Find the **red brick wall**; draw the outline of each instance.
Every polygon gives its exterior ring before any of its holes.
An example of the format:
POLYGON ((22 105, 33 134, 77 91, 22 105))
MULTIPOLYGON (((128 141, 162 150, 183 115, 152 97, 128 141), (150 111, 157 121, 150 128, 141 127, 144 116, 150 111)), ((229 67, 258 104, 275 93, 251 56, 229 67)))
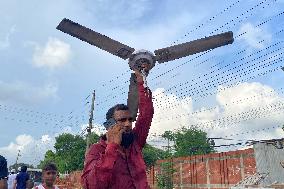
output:
POLYGON ((181 189, 194 188, 208 188, 215 189, 220 188, 224 189, 232 186, 242 180, 245 176, 250 175, 256 172, 256 164, 254 156, 254 149, 247 149, 245 150, 241 150, 228 152, 216 153, 204 155, 199 155, 188 157, 183 157, 175 158, 168 160, 159 160, 156 166, 149 170, 148 175, 148 181, 152 188, 157 188, 157 183, 156 176, 160 170, 160 164, 168 161, 172 161, 173 167, 176 171, 172 176, 173 180, 174 188, 176 189, 183 188, 181 189))
POLYGON ((80 171, 75 171, 71 173, 66 178, 62 179, 57 179, 56 184, 60 189, 82 189, 81 182, 81 176, 82 172, 80 171))
MULTIPOLYGON (((188 157, 184 157, 174 158, 170 160, 173 163, 173 167, 176 171, 172 176, 175 189, 191 189, 195 188, 202 189, 207 189, 210 183, 211 189, 226 189, 242 180, 245 176, 254 174, 256 171, 256 164, 253 149, 248 149, 246 150, 242 150, 210 154, 204 155, 200 155, 188 157)), ((62 189, 77 189, 81 188, 80 183, 80 179, 81 171, 71 173, 66 179, 61 179, 57 184, 61 186, 62 189)), ((157 166, 153 167, 149 170, 147 175, 148 179, 148 182, 153 189, 157 189, 156 183, 157 185, 156 175, 159 170, 159 163, 170 161, 168 160, 160 160, 157 162, 157 166)))

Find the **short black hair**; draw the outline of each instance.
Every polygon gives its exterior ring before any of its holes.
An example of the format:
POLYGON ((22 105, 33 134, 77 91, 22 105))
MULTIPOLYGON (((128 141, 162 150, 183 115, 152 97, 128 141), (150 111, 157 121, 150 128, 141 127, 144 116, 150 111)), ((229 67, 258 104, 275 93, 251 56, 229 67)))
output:
POLYGON ((106 114, 106 120, 110 120, 108 119, 113 118, 115 111, 122 110, 129 110, 128 106, 124 104, 118 104, 114 106, 109 109, 106 114))
POLYGON ((8 175, 7 161, 6 158, 0 155, 0 179, 6 178, 8 175))
POLYGON ((28 166, 24 165, 22 166, 21 167, 21 172, 26 172, 27 171, 27 167, 28 166))
POLYGON ((45 164, 44 165, 42 168, 43 173, 45 171, 47 171, 52 170, 57 171, 57 167, 55 163, 51 162, 49 162, 45 164))

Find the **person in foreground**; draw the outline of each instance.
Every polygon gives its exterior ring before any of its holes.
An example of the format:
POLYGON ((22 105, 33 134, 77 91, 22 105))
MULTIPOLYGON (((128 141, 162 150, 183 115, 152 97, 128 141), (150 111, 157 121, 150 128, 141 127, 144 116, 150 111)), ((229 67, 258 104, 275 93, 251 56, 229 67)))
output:
POLYGON ((17 174, 16 175, 16 170, 14 169, 12 169, 8 177, 8 189, 13 189, 14 184, 17 174))
POLYGON ((28 182, 30 178, 29 179, 29 174, 27 172, 27 166, 21 166, 21 171, 18 173, 14 182, 14 187, 12 188, 17 189, 26 189, 28 184, 28 182))
POLYGON ((7 178, 8 174, 7 161, 4 157, 0 155, 0 189, 7 189, 7 178))
POLYGON ((106 135, 103 135, 98 143, 92 145, 86 155, 84 169, 81 178, 82 184, 85 189, 150 189, 150 188, 147 182, 146 173, 146 166, 142 154, 142 150, 146 142, 154 112, 151 91, 143 86, 143 78, 140 72, 136 71, 135 73, 138 85, 139 106, 139 114, 134 128, 132 130, 132 123, 133 119, 127 106, 123 104, 118 104, 108 110, 106 117, 107 121, 104 125, 107 130, 106 135))
POLYGON ((59 189, 58 187, 54 185, 56 180, 57 174, 58 174, 56 165, 53 163, 48 163, 44 165, 42 169, 42 177, 43 183, 40 185, 35 187, 35 189, 59 189))

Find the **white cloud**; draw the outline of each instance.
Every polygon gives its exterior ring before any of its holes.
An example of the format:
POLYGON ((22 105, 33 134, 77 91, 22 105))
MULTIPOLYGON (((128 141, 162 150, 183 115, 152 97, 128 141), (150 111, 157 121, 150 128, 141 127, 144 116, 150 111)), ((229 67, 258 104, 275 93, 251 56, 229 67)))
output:
POLYGON ((158 88, 153 93, 153 97, 155 98, 154 103, 155 114, 152 122, 152 126, 150 131, 156 133, 161 133, 167 130, 172 130, 176 128, 181 125, 187 125, 191 122, 190 117, 186 116, 181 117, 178 119, 167 119, 169 118, 173 118, 182 114, 186 114, 190 112, 192 112, 192 102, 190 97, 181 100, 176 96, 172 94, 168 94, 164 93, 164 89, 158 88))
POLYGON ((15 32, 15 26, 12 26, 8 32, 4 37, 4 39, 0 39, 0 50, 2 50, 8 48, 10 45, 10 39, 11 35, 15 32))
POLYGON ((57 95, 56 95, 58 87, 54 84, 49 83, 41 87, 32 86, 28 83, 27 83, 20 81, 12 82, 10 83, 4 82, 0 80, 0 92, 1 90, 0 97, 0 101, 8 101, 17 102, 23 104, 33 104, 41 102, 47 99, 53 98, 57 98, 57 95))
POLYGON ((30 135, 23 134, 16 137, 15 141, 11 142, 8 146, 2 147, 0 149, 0 154, 4 155, 7 160, 9 165, 10 165, 16 162, 16 159, 19 151, 19 155, 18 162, 21 162, 36 165, 43 159, 46 151, 53 148, 55 141, 55 139, 50 137, 49 135, 43 135, 41 138, 37 139, 34 138, 30 135))
POLYGON ((16 158, 19 151, 20 149, 20 155, 18 161, 18 162, 36 165, 38 165, 44 158, 46 151, 50 150, 54 151, 54 145, 56 141, 55 138, 56 137, 63 133, 65 133, 78 134, 70 127, 63 127, 60 132, 45 134, 38 138, 34 138, 33 136, 25 134, 18 135, 9 145, 2 147, 0 147, 0 154, 4 156, 7 160, 9 165, 13 164, 16 162, 16 158))
MULTIPOLYGON (((273 130, 273 126, 281 126, 281 123, 284 121, 283 116, 284 111, 282 105, 278 106, 282 109, 278 111, 272 107, 278 103, 282 104, 283 100, 284 100, 282 96, 278 94, 274 89, 266 85, 263 85, 259 83, 254 82, 252 83, 243 83, 232 88, 227 88, 226 90, 222 90, 217 94, 216 99, 220 107, 222 107, 222 111, 220 117, 228 117, 239 113, 246 112, 253 110, 257 110, 259 108, 264 108, 259 111, 267 110, 271 110, 263 114, 259 114, 259 112, 252 113, 257 119, 248 120, 239 123, 231 124, 224 124, 220 127, 215 128, 211 133, 211 135, 220 136, 236 135, 244 132, 248 134, 238 136, 234 136, 234 138, 245 140, 254 139, 261 139, 282 138, 284 133, 282 129, 278 128, 273 130), (240 101, 243 99, 247 99, 242 102, 240 101)), ((221 85, 219 88, 223 88, 221 85)))
POLYGON ((97 1, 90 0, 86 0, 85 2, 80 5, 84 7, 84 11, 90 15, 92 20, 99 20, 103 19, 104 20, 103 24, 111 25, 115 27, 120 26, 130 27, 136 24, 145 16, 147 12, 153 8, 151 2, 152 1, 144 0, 129 1, 125 0, 116 1, 110 0, 95 0, 97 1))
POLYGON ((63 66, 67 64, 70 58, 71 54, 71 49, 69 44, 63 42, 58 39, 54 38, 49 38, 49 40, 48 41, 44 47, 36 45, 35 51, 33 57, 33 64, 37 67, 46 67, 52 69, 63 66))
POLYGON ((264 40, 265 42, 265 44, 267 44, 271 41, 272 37, 268 32, 263 30, 263 29, 253 26, 253 24, 249 23, 244 23, 246 24, 242 24, 242 25, 237 33, 238 35, 243 33, 246 32, 246 33, 239 38, 237 39, 240 40, 244 40, 251 48, 260 49, 264 48, 265 47, 264 43, 260 43, 258 42, 264 40))
MULTIPOLYGON (((205 122, 219 118, 226 117, 255 108, 261 107, 276 102, 283 101, 283 98, 274 91, 271 87, 258 83, 243 83, 239 85, 225 90, 221 90, 216 95, 216 100, 217 104, 216 108, 209 111, 205 111, 205 106, 195 111, 193 108, 193 103, 191 98, 179 99, 176 95, 164 93, 164 89, 158 89, 153 92, 154 97, 159 103, 154 103, 155 108, 155 112, 150 133, 162 134, 165 130, 174 130, 187 125, 205 122)), ((212 128, 206 130, 211 137, 221 137, 234 138, 234 141, 218 141, 222 144, 229 144, 238 142, 237 140, 264 139, 279 138, 283 137, 284 133, 281 128, 272 129, 259 132, 263 129, 274 126, 277 122, 284 122, 282 110, 282 114, 273 114, 257 119, 245 121, 238 123, 231 123, 228 125, 219 127, 215 126, 212 128), (254 130, 261 130, 258 132, 251 132, 243 135, 242 132, 247 131, 252 131, 254 130), (228 136, 232 134, 236 136, 228 136), (241 134, 238 136, 234 134, 241 134)), ((8 146, 0 148, 0 154, 4 154, 7 158, 10 164, 15 162, 18 150, 21 150, 21 155, 19 162, 31 163, 35 165, 39 163, 44 157, 45 152, 50 149, 53 150, 53 146, 55 142, 55 137, 62 133, 81 134, 71 128, 72 127, 64 127, 59 133, 55 133, 51 135, 45 134, 38 139, 36 139, 29 135, 20 135, 16 137, 15 141, 10 143, 8 146)), ((154 137, 156 143, 152 141, 149 143, 159 146, 163 146, 166 141, 161 140, 158 136, 154 137)), ((104 133, 103 126, 94 124, 93 132, 100 134, 104 133)), ((81 132, 88 125, 85 124, 81 126, 81 132)), ((233 148, 224 148, 223 151, 229 150, 233 148)), ((148 139, 153 139, 153 137, 149 137, 148 139)), ((219 144, 217 140, 215 144, 219 144)))
POLYGON ((44 142, 48 142, 52 140, 49 135, 44 135, 41 137, 41 141, 44 142))
MULTIPOLYGON (((93 123, 93 127, 91 131, 95 133, 100 136, 101 135, 105 134, 106 132, 106 130, 103 125, 95 123, 93 123)), ((85 124, 81 125, 81 130, 79 134, 81 135, 81 134, 85 135, 87 132, 87 130, 88 124, 85 124)))
POLYGON ((16 144, 19 144, 23 147, 27 145, 33 141, 33 140, 32 136, 28 135, 24 135, 26 134, 22 135, 19 135, 16 139, 16 144))
MULTIPOLYGON (((255 83, 243 83, 231 88, 226 88, 225 91, 223 86, 219 86, 219 89, 216 95, 216 107, 209 111, 204 107, 197 110, 193 111, 193 104, 190 98, 184 99, 180 99, 175 95, 163 93, 163 89, 158 89, 153 92, 155 99, 160 103, 154 103, 155 113, 150 133, 162 134, 165 130, 174 130, 183 126, 188 126, 193 124, 197 124, 207 132, 210 137, 223 137, 232 135, 235 140, 233 143, 238 140, 261 139, 282 138, 284 134, 283 130, 280 128, 271 128, 274 126, 279 126, 284 121, 283 112, 284 114, 283 105, 281 111, 273 110, 262 114, 258 114, 254 119, 240 122, 237 121, 240 117, 239 113, 252 111, 253 109, 262 108, 268 109, 270 104, 282 103, 284 99, 272 88, 263 84, 254 82, 255 83), (203 125, 200 123, 205 123, 209 121, 214 121, 207 125, 203 125), (222 122, 222 118, 230 118, 230 119, 224 119, 222 122), (234 116, 232 120, 229 116, 234 116), (247 134, 240 134, 244 132, 247 134)), ((220 141, 223 143, 232 143, 232 141, 220 141)))
POLYGON ((217 93, 216 98, 217 102, 220 106, 224 107, 224 112, 227 115, 240 112, 246 111, 252 108, 256 108, 261 107, 264 105, 274 103, 281 101, 281 99, 276 92, 271 87, 264 85, 261 84, 257 82, 249 83, 245 82, 238 85, 232 88, 227 88, 223 86, 219 86, 218 88, 220 92, 217 93), (236 103, 232 104, 232 103, 238 100, 245 99, 249 97, 250 99, 245 102, 247 103, 236 103), (251 98, 250 97, 255 97, 253 96, 257 96, 257 98, 251 98), (231 104, 231 105, 230 106, 226 106, 226 104, 231 104))

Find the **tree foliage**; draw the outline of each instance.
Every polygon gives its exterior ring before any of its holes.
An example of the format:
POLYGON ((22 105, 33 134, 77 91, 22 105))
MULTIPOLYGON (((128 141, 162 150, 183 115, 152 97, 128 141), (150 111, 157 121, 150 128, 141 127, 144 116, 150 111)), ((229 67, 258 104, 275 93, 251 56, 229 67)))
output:
MULTIPOLYGON (((56 141, 54 147, 55 148, 55 152, 49 150, 46 152, 44 160, 40 162, 40 168, 47 162, 52 162, 56 163, 59 171, 60 172, 80 170, 84 169, 83 168, 84 158, 86 147, 86 140, 82 137, 78 135, 73 135, 69 133, 64 133, 56 137, 56 141)), ((98 141, 99 137, 97 134, 93 133, 91 135, 91 142, 95 143, 98 141)))
POLYGON ((16 169, 14 170, 18 171, 18 168, 23 166, 27 166, 29 168, 34 168, 34 166, 29 164, 23 163, 16 163, 18 164, 15 163, 9 166, 9 170, 16 169))
POLYGON ((100 138, 100 136, 93 132, 90 134, 90 143, 93 144, 98 142, 100 138))
POLYGON ((179 130, 174 132, 170 131, 166 131, 162 136, 166 139, 174 142, 174 146, 173 147, 174 149, 172 154, 176 157, 193 155, 206 154, 212 152, 214 152, 214 149, 210 144, 207 137, 207 133, 199 129, 195 128, 183 128, 179 130))
POLYGON ((211 146, 207 137, 207 133, 199 129, 195 128, 183 128, 176 131, 165 131, 162 136, 163 138, 167 140, 169 145, 170 141, 174 143, 173 148, 168 148, 169 154, 168 152, 169 158, 164 162, 159 165, 160 170, 156 176, 158 188, 165 189, 169 188, 173 188, 173 175, 177 170, 174 169, 173 163, 171 160, 172 157, 191 156, 191 155, 204 154, 214 152, 214 147, 211 146))
POLYGON ((56 158, 55 153, 53 151, 49 150, 45 153, 45 155, 44 160, 40 162, 40 164, 36 167, 41 168, 48 162, 54 162, 55 164, 56 160, 55 161, 56 158))
POLYGON ((151 144, 146 144, 144 147, 142 153, 143 151, 143 156, 145 163, 148 168, 154 165, 157 160, 160 159, 164 159, 170 156, 169 155, 166 151, 165 151, 158 148, 156 148, 150 145, 151 144))
MULTIPOLYGON (((174 132, 170 131, 166 131, 162 136, 169 141, 174 141, 173 151, 171 152, 162 150, 154 147, 148 144, 147 143, 143 149, 143 156, 147 167, 151 167, 159 159, 165 159, 171 157, 176 157, 192 155, 209 153, 214 152, 214 148, 210 144, 207 139, 207 135, 204 131, 194 128, 187 129, 182 127, 182 129, 174 132)), ((83 166, 86 146, 86 141, 82 136, 65 133, 56 137, 56 141, 54 147, 55 151, 48 150, 46 153, 43 161, 41 161, 39 168, 40 168, 47 162, 52 162, 56 163, 60 172, 82 170, 83 166)), ((91 143, 95 143, 99 141, 99 136, 93 132, 90 136, 91 143)))
POLYGON ((175 170, 173 166, 173 162, 172 161, 168 159, 169 161, 161 163, 160 166, 160 171, 156 174, 157 184, 158 188, 163 189, 172 189, 173 187, 173 174, 178 170, 175 170))
MULTIPOLYGON (((75 135, 65 133, 56 137, 56 141, 54 146, 55 150, 54 153, 52 150, 48 150, 45 154, 44 160, 40 162, 38 168, 42 168, 43 165, 48 162, 52 162, 56 163, 60 172, 79 170, 82 170, 84 161, 84 157, 86 146, 86 140, 82 137, 75 135)), ((163 159, 169 157, 168 153, 160 149, 154 147, 148 144, 147 143, 143 149, 143 156, 147 167, 151 167, 158 159, 163 159)), ((95 143, 99 141, 99 136, 95 133, 91 133, 90 138, 91 143, 95 143)))

